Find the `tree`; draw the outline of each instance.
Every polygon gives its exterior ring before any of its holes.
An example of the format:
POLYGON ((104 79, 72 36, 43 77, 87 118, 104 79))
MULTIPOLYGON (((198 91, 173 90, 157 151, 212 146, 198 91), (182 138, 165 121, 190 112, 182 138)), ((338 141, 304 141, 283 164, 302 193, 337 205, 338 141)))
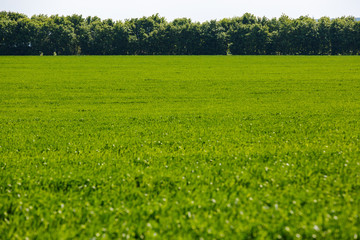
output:
POLYGON ((213 20, 212 21, 203 23, 200 28, 201 32, 201 41, 200 46, 201 44, 200 54, 207 55, 223 55, 227 54, 228 46, 225 30, 217 21, 213 20))
POLYGON ((235 55, 240 54, 251 55, 266 54, 268 44, 270 40, 269 35, 269 27, 265 24, 267 24, 267 19, 258 19, 254 16, 250 14, 245 14, 240 18, 234 18, 232 21, 231 26, 229 30, 230 46, 230 52, 235 55))
POLYGON ((294 36, 293 38, 294 30, 294 26, 291 19, 287 16, 286 15, 282 15, 278 20, 278 33, 273 40, 276 46, 276 52, 282 54, 288 55, 289 54, 294 54, 297 52, 295 51, 294 50, 294 36))
POLYGON ((149 44, 150 34, 156 34, 151 32, 158 31, 161 25, 165 24, 165 18, 161 17, 157 14, 150 17, 145 17, 138 19, 137 18, 128 20, 125 23, 129 31, 129 45, 131 54, 137 54, 141 55, 148 54, 154 54, 156 50, 151 48, 154 47, 149 44))
POLYGON ((16 46, 15 33, 17 22, 13 20, 11 20, 7 18, 1 18, 0 21, 0 54, 3 55, 12 55, 14 54, 14 50, 16 46))
POLYGON ((356 21, 354 17, 343 17, 335 19, 324 17, 317 21, 307 16, 302 16, 294 20, 283 14, 279 19, 274 18, 258 17, 246 12, 242 17, 228 18, 217 21, 213 20, 202 23, 194 22, 187 18, 181 18, 168 22, 157 14, 147 17, 128 19, 123 22, 110 19, 102 20, 98 17, 82 17, 82 15, 60 16, 35 15, 30 18, 23 14, 3 11, 0 14, 0 55, 28 55, 41 53, 50 55, 54 53, 67 55, 78 54, 108 55, 113 54, 137 54, 141 55, 166 54, 189 55, 215 55, 225 54, 230 50, 232 54, 324 54, 360 54, 360 22, 356 21))
POLYGON ((48 18, 43 18, 43 16, 37 17, 38 31, 34 45, 38 52, 41 52, 47 55, 51 55, 54 53, 68 55, 76 53, 76 37, 74 31, 74 29, 69 21, 65 17, 61 17, 57 15, 55 15, 48 18))
POLYGON ((354 36, 355 40, 354 53, 355 54, 359 55, 360 53, 360 21, 356 21, 354 24, 353 29, 354 27, 354 32, 355 38, 354 36))
POLYGON ((319 41, 319 33, 317 28, 317 24, 315 20, 307 16, 301 16, 301 17, 293 21, 293 50, 295 54, 310 55, 317 54, 320 52, 319 41))
POLYGON ((15 46, 13 46, 17 49, 13 52, 18 55, 27 55, 36 53, 33 48, 33 43, 36 37, 37 30, 36 26, 30 19, 26 18, 19 18, 16 25, 15 32, 14 41, 15 39, 15 46))
POLYGON ((338 18, 331 21, 330 30, 331 53, 335 55, 340 54, 356 54, 357 50, 357 46, 356 37, 357 34, 354 29, 355 25, 355 17, 341 17, 343 18, 338 18))
POLYGON ((89 53, 87 54, 98 55, 106 55, 113 54, 114 48, 114 24, 112 20, 110 19, 102 21, 100 19, 96 19, 89 24, 89 28, 88 30, 90 31, 89 35, 89 53))
POLYGON ((319 51, 318 53, 323 55, 327 55, 331 53, 331 48, 330 33, 330 29, 331 21, 329 17, 323 17, 319 19, 318 24, 318 29, 317 27, 319 42, 319 51))
POLYGON ((112 54, 119 55, 124 55, 128 53, 129 39, 129 35, 128 30, 125 25, 121 22, 116 22, 114 26, 113 27, 113 41, 112 45, 113 50, 112 54))

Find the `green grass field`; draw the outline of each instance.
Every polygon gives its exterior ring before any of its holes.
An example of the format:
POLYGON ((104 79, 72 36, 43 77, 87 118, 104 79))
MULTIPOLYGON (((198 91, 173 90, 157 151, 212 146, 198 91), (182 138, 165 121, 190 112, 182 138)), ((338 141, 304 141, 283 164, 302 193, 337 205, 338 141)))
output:
POLYGON ((123 57, 0 57, 0 239, 254 239, 360 239, 360 57, 244 56, 156 56, 127 56, 123 57))

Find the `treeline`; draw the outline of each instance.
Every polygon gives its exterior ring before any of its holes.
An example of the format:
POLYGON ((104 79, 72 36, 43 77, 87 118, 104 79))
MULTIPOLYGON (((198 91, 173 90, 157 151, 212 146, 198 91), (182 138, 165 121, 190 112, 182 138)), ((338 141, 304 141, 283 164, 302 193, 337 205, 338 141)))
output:
POLYGON ((240 17, 222 19, 218 21, 214 20, 202 23, 192 21, 186 18, 181 18, 168 22, 157 14, 150 17, 136 18, 123 21, 103 20, 97 17, 89 17, 85 18, 80 15, 64 16, 55 15, 51 16, 41 15, 35 15, 30 18, 23 14, 11 12, 0 12, 0 55, 51 55, 55 53, 62 55, 190 55, 223 55, 227 54, 266 55, 320 55, 339 54, 354 55, 360 53, 360 22, 353 17, 344 17, 333 19, 325 17, 318 20, 305 16, 296 19, 292 19, 285 15, 278 18, 269 19, 265 17, 260 18, 248 13, 240 17))

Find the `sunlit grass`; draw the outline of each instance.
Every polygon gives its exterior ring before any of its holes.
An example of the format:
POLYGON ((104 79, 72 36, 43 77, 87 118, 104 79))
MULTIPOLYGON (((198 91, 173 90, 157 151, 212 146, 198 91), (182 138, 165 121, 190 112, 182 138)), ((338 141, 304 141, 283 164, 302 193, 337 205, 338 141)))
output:
POLYGON ((360 120, 360 57, 184 57, 143 57, 129 56, 125 57, 0 57, 0 239, 65 239, 90 238, 229 239, 250 239, 254 238, 281 239, 355 239, 360 236, 360 120))

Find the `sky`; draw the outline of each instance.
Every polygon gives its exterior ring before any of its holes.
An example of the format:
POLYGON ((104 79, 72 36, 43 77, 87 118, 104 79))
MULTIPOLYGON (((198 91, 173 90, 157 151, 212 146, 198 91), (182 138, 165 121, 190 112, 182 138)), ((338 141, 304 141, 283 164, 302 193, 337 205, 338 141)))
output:
POLYGON ((91 16, 97 16, 103 19, 123 20, 131 18, 139 18, 145 16, 149 16, 158 13, 169 21, 178 18, 185 17, 190 18, 194 21, 198 21, 203 22, 209 20, 216 19, 229 18, 242 15, 247 12, 251 13, 259 17, 264 16, 268 18, 279 17, 284 13, 292 18, 307 15, 316 19, 325 16, 333 18, 344 16, 349 16, 360 17, 360 0, 245 0, 159 0, 91 0, 0 0, 0 11, 9 11, 23 13, 29 16, 36 14, 42 14, 51 15, 55 14, 64 15, 80 14, 84 17, 91 16))

